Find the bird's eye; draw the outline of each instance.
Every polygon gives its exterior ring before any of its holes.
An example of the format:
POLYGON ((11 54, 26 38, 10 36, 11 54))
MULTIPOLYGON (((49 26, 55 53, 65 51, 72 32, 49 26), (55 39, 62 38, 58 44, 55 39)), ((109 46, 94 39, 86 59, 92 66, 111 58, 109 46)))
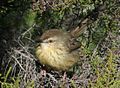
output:
POLYGON ((53 42, 53 40, 49 40, 49 43, 53 42))

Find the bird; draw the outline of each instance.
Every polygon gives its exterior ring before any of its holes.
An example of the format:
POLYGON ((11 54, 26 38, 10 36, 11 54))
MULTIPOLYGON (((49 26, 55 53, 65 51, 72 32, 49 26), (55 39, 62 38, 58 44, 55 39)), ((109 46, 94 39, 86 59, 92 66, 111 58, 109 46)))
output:
POLYGON ((79 58, 79 53, 78 48, 80 48, 80 44, 77 40, 77 39, 82 32, 87 29, 88 25, 92 24, 96 19, 97 21, 97 18, 99 14, 99 12, 104 11, 105 7, 104 5, 97 5, 99 6, 95 6, 97 7, 85 17, 81 21, 78 26, 74 29, 69 31, 65 31, 57 29, 52 29, 45 31, 38 39, 37 37, 38 45, 36 49, 36 53, 35 51, 36 56, 40 62, 42 64, 49 68, 53 69, 54 70, 62 71, 66 71, 68 70, 75 65, 78 61, 80 57, 79 58))
MULTIPOLYGON (((79 52, 78 48, 82 45, 76 40, 76 38, 81 31, 80 29, 81 28, 76 28, 76 30, 67 32, 68 31, 65 31, 57 29, 51 29, 46 31, 37 39, 38 43, 38 45, 36 49, 36 53, 35 51, 36 56, 40 62, 40 63, 44 65, 48 68, 59 71, 66 71, 70 69, 72 67, 78 62, 79 58, 79 52), (79 31, 77 30, 79 29, 79 31)), ((82 24, 87 25, 83 23, 85 23, 89 20, 87 19, 83 21, 82 24)), ((83 27, 82 28, 83 30, 83 27)))
POLYGON ((37 47, 36 51, 36 55, 38 58, 41 64, 42 64, 55 70, 63 70, 63 71, 67 70, 71 67, 78 61, 79 57, 78 51, 74 50, 72 52, 70 43, 71 36, 66 32, 61 31, 61 30, 56 29, 52 29, 47 31, 40 37, 40 41, 41 41, 39 46, 37 47))

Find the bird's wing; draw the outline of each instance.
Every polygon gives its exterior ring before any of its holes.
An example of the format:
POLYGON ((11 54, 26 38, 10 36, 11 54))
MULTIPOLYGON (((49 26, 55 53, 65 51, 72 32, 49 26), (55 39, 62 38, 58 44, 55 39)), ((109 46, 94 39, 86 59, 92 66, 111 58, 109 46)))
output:
POLYGON ((68 45, 70 52, 71 52, 79 48, 80 48, 81 45, 80 42, 78 42, 75 38, 71 38, 68 43, 68 45))

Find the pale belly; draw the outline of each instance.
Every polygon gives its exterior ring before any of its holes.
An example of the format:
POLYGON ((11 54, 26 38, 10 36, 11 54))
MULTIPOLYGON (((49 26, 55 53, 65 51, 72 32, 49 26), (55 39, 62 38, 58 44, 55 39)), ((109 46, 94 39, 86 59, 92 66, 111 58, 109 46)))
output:
POLYGON ((68 70, 70 68, 78 61, 79 57, 77 56, 76 57, 77 54, 76 52, 76 55, 73 55, 75 53, 69 53, 63 50, 62 51, 60 50, 55 50, 57 51, 53 50, 55 51, 49 49, 44 51, 43 49, 41 53, 41 49, 37 49, 36 51, 36 55, 38 58, 41 64, 43 64, 50 67, 51 68, 55 70, 68 70))

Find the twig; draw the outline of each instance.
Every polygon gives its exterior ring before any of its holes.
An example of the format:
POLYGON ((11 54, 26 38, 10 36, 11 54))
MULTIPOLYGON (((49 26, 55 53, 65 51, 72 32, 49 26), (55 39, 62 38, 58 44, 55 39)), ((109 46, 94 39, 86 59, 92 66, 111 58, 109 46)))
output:
POLYGON ((47 73, 48 76, 53 79, 53 82, 54 80, 57 84, 58 81, 53 77, 54 76, 49 73, 47 73))
POLYGON ((33 59, 29 57, 23 53, 22 53, 18 50, 14 50, 15 52, 20 54, 25 57, 31 59, 29 60, 33 60, 33 59))
POLYGON ((24 35, 31 30, 35 25, 35 22, 28 30, 21 34, 22 36, 26 36, 24 35))
POLYGON ((91 57, 92 59, 94 57, 99 46, 102 40, 102 38, 98 43, 96 47, 93 51, 93 53, 91 57))
POLYGON ((25 70, 16 58, 16 57, 12 55, 11 57, 15 59, 15 60, 19 65, 24 72, 27 72, 25 70))

